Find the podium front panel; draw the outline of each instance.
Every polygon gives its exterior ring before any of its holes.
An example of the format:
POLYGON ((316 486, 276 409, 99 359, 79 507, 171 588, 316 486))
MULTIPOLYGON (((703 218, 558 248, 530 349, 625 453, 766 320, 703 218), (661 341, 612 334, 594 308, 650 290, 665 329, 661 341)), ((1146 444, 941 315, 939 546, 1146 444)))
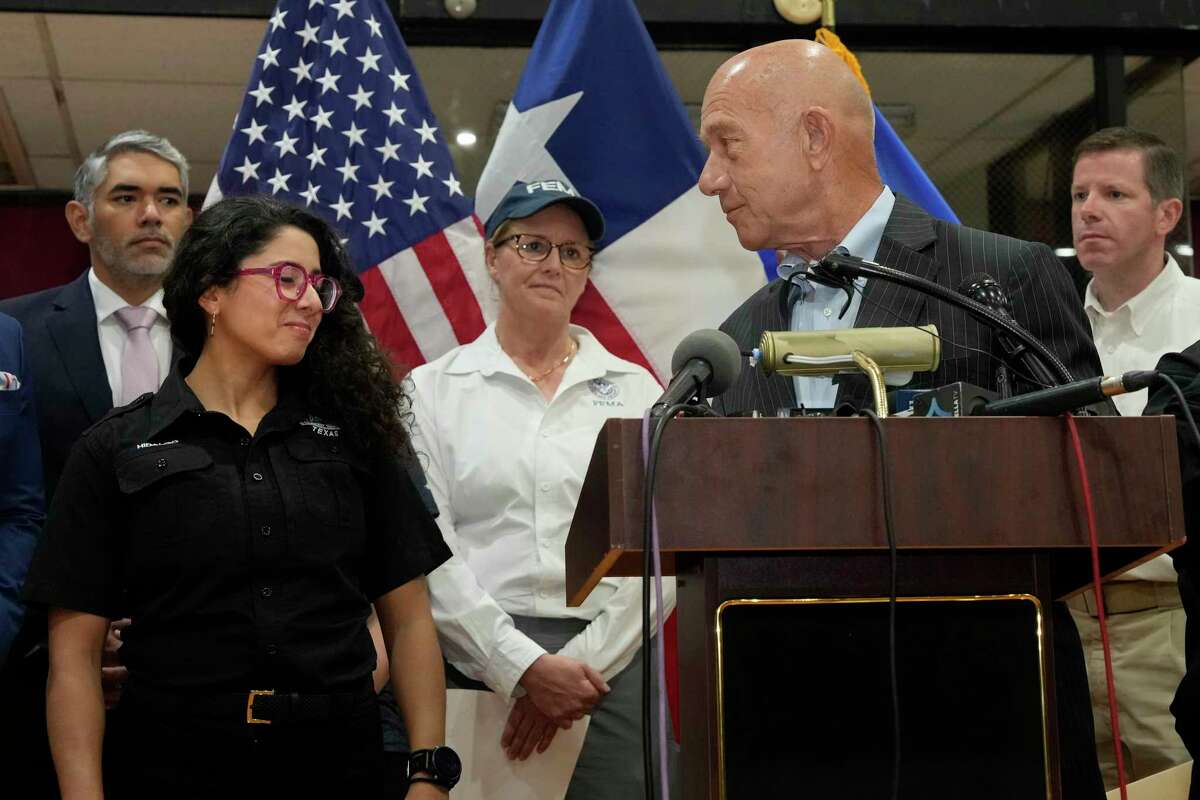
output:
MULTIPOLYGON (((717 610, 718 760, 719 797, 729 800, 768 797, 888 797, 892 780, 893 744, 888 655, 888 600, 884 598, 729 600, 717 610)), ((1030 798, 1051 796, 1040 604, 1032 595, 900 598, 896 615, 897 670, 901 715, 901 796, 929 798, 1030 798)))

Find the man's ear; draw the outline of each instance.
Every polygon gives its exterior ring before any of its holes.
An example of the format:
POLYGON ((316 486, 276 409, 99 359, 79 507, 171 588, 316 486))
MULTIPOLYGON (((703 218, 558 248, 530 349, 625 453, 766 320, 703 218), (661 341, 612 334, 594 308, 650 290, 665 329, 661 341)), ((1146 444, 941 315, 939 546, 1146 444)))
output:
POLYGON ((832 156, 835 132, 832 117, 827 110, 819 106, 813 106, 801 113, 800 126, 804 134, 802 139, 805 157, 814 170, 822 169, 830 160, 832 156))
POLYGON ((70 200, 65 207, 65 216, 69 226, 77 240, 85 244, 90 243, 93 233, 88 210, 83 204, 75 200, 70 200))
POLYGON ((1171 198, 1158 203, 1156 210, 1155 230, 1158 235, 1166 236, 1174 229, 1182 215, 1183 208, 1182 201, 1177 198, 1171 198))

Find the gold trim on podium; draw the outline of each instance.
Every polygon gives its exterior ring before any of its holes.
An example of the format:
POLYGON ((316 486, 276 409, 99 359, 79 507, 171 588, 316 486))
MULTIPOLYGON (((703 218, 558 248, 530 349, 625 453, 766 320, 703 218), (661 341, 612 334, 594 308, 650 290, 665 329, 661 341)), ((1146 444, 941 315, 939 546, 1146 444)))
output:
MULTIPOLYGON (((726 800, 726 786, 723 653, 721 614, 728 606, 811 605, 888 603, 888 597, 863 597, 859 598, 751 598, 726 600, 716 610, 715 615, 718 760, 718 795, 721 800, 726 800)), ((1045 677, 1045 656, 1043 648, 1043 609, 1037 597, 1029 594, 1004 594, 998 595, 931 596, 898 597, 897 603, 928 602, 1021 601, 1033 603, 1036 610, 1035 632, 1038 655, 1043 757, 1046 800, 1052 799, 1051 778, 1049 768, 1049 737, 1045 677)))

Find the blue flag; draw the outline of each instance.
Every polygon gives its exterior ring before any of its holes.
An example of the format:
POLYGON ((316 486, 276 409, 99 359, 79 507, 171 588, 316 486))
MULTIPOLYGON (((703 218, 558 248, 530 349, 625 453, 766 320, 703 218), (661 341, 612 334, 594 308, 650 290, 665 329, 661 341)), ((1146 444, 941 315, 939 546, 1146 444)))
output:
POLYGON ((878 168, 883 182, 896 193, 902 194, 933 216, 954 223, 960 222, 936 187, 928 177, 897 135, 891 126, 876 106, 875 111, 875 149, 878 168))

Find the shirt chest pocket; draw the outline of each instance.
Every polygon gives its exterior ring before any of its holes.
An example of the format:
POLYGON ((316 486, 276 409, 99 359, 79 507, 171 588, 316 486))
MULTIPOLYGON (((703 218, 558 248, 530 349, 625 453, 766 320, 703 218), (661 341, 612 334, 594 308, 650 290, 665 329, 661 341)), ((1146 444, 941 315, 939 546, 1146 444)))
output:
POLYGON ((201 535, 212 534, 220 510, 228 508, 228 497, 216 475, 213 459, 207 451, 195 445, 176 444, 142 448, 120 457, 115 465, 118 488, 127 499, 128 525, 131 545, 135 547, 172 544, 201 535))
POLYGON ((296 526, 302 530, 311 526, 312 521, 324 527, 332 526, 361 532, 364 527, 364 495, 362 490, 366 469, 355 455, 346 452, 336 439, 330 442, 320 441, 305 437, 289 440, 287 447, 298 495, 303 499, 299 505, 306 513, 308 520, 296 526))

